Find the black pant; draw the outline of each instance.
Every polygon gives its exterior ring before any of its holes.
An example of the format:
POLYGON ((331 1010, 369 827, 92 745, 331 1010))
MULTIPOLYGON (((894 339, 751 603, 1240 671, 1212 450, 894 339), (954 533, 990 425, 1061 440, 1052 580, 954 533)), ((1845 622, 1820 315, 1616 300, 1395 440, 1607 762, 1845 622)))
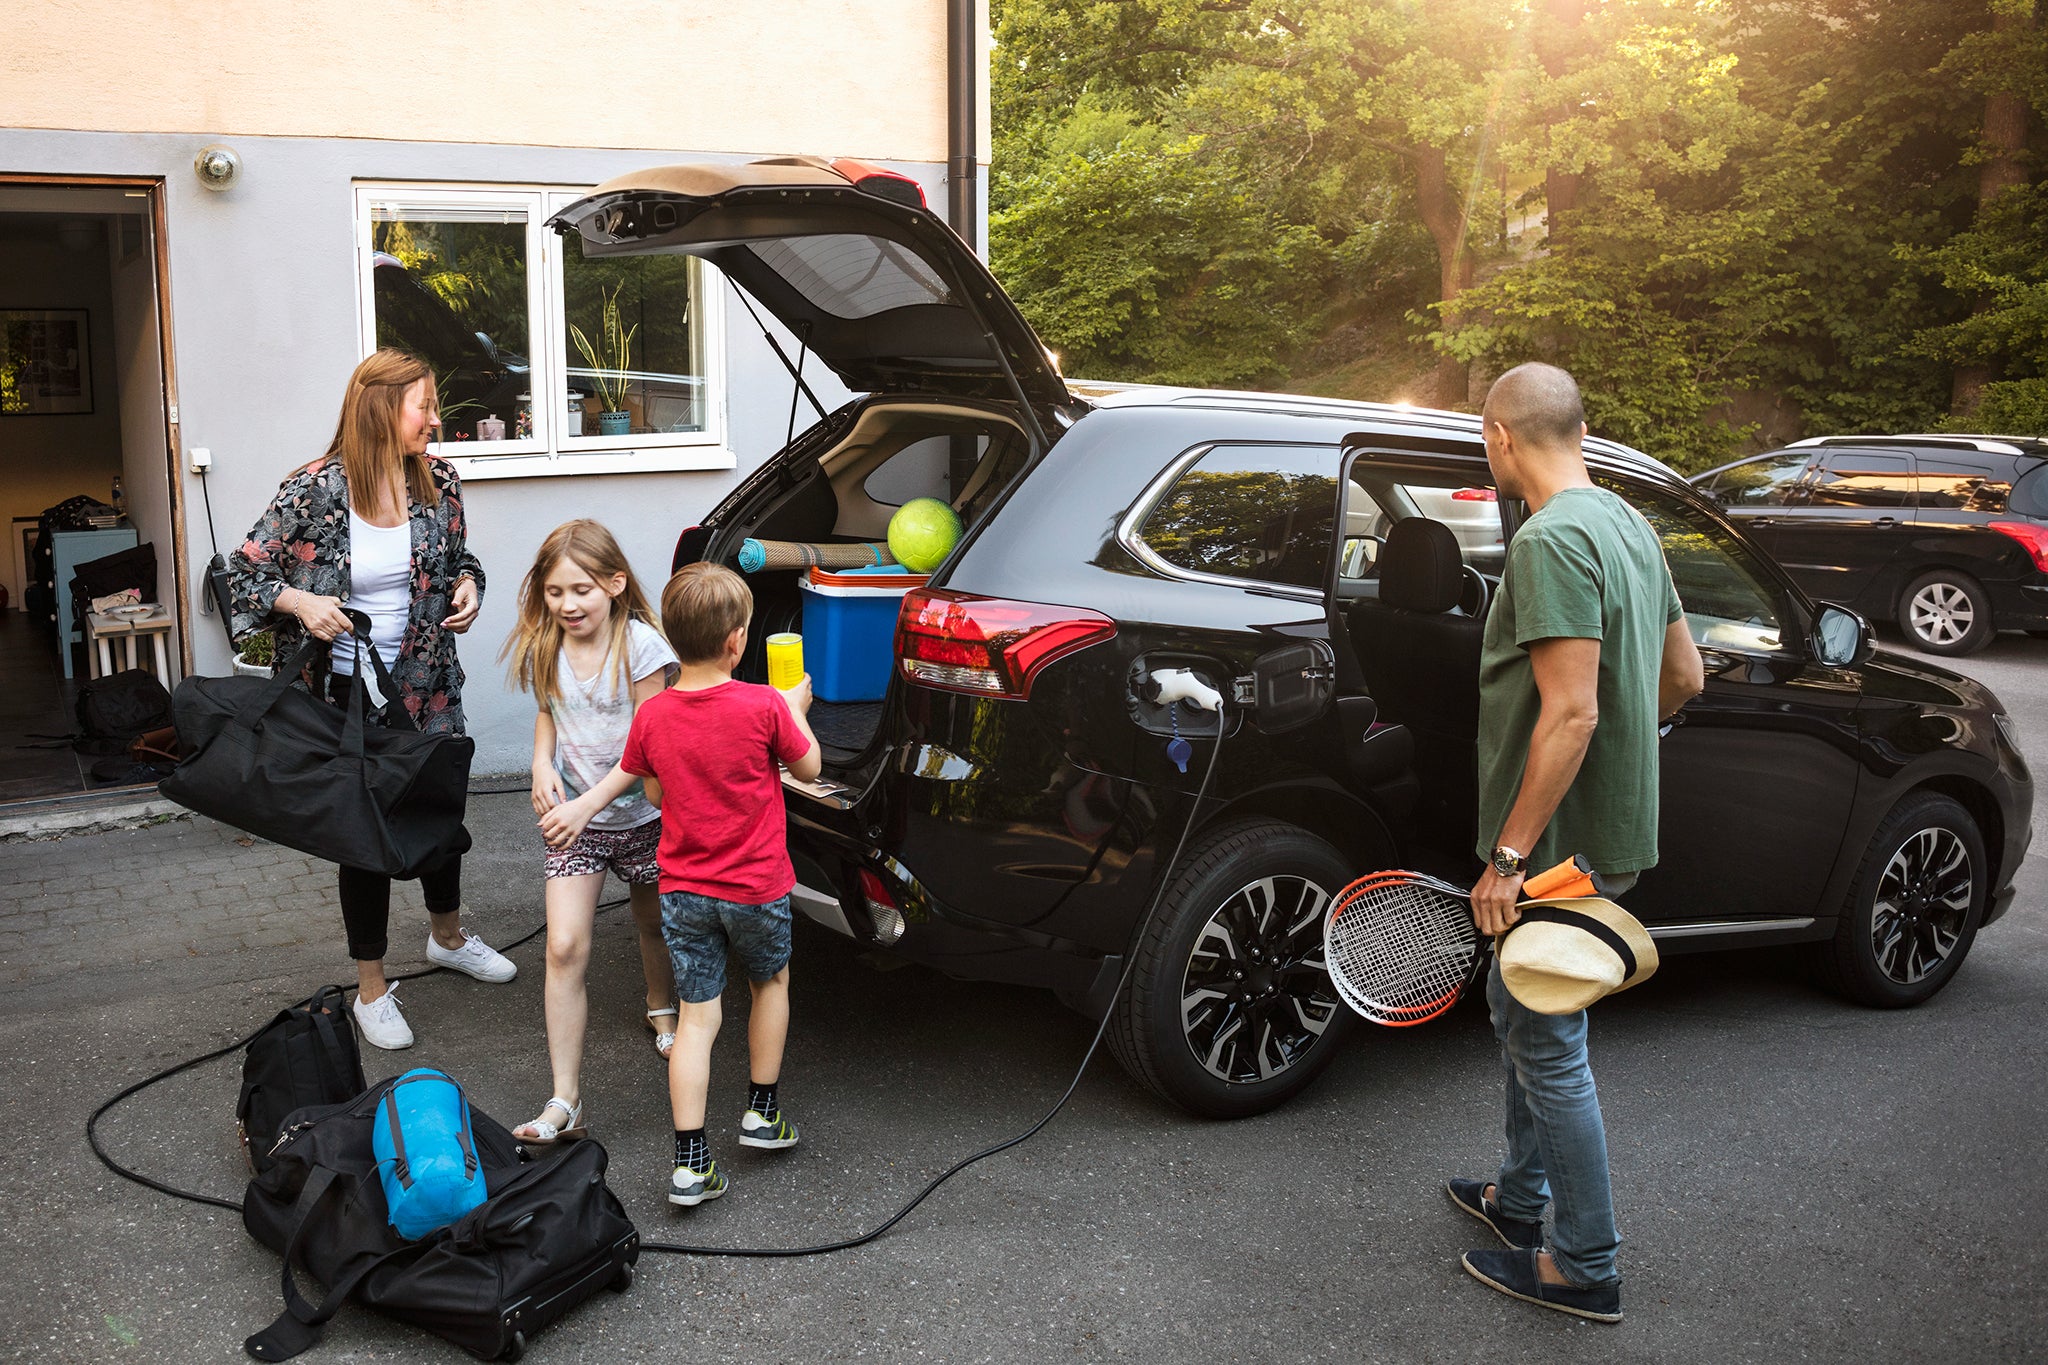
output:
MULTIPOLYGON (((351 958, 360 961, 381 961, 387 954, 391 878, 378 873, 344 866, 339 868, 339 894, 351 958)), ((430 914, 452 913, 460 908, 461 858, 459 854, 439 866, 423 873, 419 879, 430 914)), ((330 675, 329 696, 336 704, 346 705, 354 680, 350 675, 330 675)))

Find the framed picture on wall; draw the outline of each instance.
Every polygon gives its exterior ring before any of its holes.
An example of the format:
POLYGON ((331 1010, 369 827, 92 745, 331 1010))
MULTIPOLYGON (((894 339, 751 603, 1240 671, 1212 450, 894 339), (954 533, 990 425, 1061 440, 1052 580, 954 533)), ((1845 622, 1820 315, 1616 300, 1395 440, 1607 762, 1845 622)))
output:
POLYGON ((88 314, 86 310, 0 309, 0 416, 88 414, 93 411, 88 314))

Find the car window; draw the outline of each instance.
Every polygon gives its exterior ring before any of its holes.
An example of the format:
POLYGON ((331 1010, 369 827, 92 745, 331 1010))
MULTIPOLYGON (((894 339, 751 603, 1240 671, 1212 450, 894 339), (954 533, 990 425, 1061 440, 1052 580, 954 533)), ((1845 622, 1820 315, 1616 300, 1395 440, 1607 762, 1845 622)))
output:
POLYGON ((1137 535, 1146 548, 1171 567, 1226 577, 1323 589, 1338 503, 1337 453, 1330 448, 1222 445, 1212 448, 1185 470, 1147 516, 1137 535))
POLYGON ((2036 463, 2029 467, 2024 460, 2021 464, 2021 472, 2016 480, 2010 495, 2009 510, 2026 516, 2048 518, 2048 464, 2036 463))
POLYGON ((1707 484, 1706 491, 1723 505, 1735 507, 1782 506, 1793 500, 1799 479, 1811 459, 1809 452, 1800 451, 1763 456, 1726 469, 1707 484))
POLYGON ((1756 565, 1749 551, 1706 513, 1679 500, 1655 494, 1617 480, 1599 476, 1598 483, 1623 497, 1641 513, 1658 535, 1693 638, 1701 647, 1752 653, 1778 652, 1781 647, 1781 605, 1779 592, 1756 565))
POLYGON ((2007 459, 1973 461, 1925 454, 1918 455, 1918 506, 1923 509, 1954 509, 1997 514, 2006 510, 2012 493, 2011 462, 2007 459))
POLYGON ((1905 453, 1844 450, 1831 453, 1823 470, 1813 482, 1808 495, 1808 505, 1815 507, 1858 508, 1904 508, 1914 505, 1914 474, 1912 457, 1905 453))

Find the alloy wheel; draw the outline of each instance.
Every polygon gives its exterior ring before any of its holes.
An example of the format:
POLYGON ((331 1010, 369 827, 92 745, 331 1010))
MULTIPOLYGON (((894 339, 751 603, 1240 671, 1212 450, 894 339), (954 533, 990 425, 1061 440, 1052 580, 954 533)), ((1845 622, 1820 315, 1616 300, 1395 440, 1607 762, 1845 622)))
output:
POLYGON ((1911 630, 1919 638, 1937 646, 1954 646, 1969 633, 1976 621, 1975 607, 1966 591, 1957 584, 1937 580, 1926 584, 1913 594, 1908 604, 1907 614, 1911 630))
POLYGON ((1919 829, 1892 855, 1880 880, 1874 901, 1871 925, 1872 952, 1879 969, 1894 982, 1911 985, 1922 980, 1945 964, 1961 940, 1974 895, 1974 870, 1968 849, 1958 835, 1945 827, 1919 829))
POLYGON ((1213 1076, 1233 1084, 1249 1084, 1274 1077, 1301 1061, 1320 1039, 1339 1005, 1323 959, 1323 920, 1331 898, 1328 890, 1303 876, 1272 876, 1250 882, 1225 899, 1197 934, 1184 976, 1180 1004, 1183 1035, 1195 1059, 1213 1076))

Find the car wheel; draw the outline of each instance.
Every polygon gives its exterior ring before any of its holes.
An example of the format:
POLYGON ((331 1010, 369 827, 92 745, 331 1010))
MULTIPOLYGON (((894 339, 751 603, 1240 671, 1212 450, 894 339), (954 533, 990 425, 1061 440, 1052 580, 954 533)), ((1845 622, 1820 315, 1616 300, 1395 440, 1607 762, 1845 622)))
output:
POLYGON ((1935 570, 1911 581, 1901 595, 1896 619, 1911 644, 1927 652, 1947 656, 1959 656, 1975 652, 1989 642, 1994 633, 1990 601, 1983 589, 1973 578, 1953 570, 1935 570))
POLYGON ((1160 1096, 1204 1117, 1231 1118, 1267 1112, 1299 1093, 1329 1063, 1353 1019, 1341 1005, 1323 964, 1323 922, 1331 900, 1351 878, 1346 863, 1330 844, 1289 823, 1260 820, 1232 823, 1200 842, 1185 860, 1136 946, 1130 982, 1116 1003, 1109 1037, 1114 1052, 1133 1077, 1160 1096))
POLYGON ((1973 942, 1987 899, 1990 869, 1981 834, 1973 817, 1953 798, 1923 791, 1907 797, 1882 823, 1863 859, 1833 940, 1819 946, 1819 975, 1829 989, 1859 1003, 1887 1009, 1915 1005, 1935 995, 1956 972, 1973 942))

